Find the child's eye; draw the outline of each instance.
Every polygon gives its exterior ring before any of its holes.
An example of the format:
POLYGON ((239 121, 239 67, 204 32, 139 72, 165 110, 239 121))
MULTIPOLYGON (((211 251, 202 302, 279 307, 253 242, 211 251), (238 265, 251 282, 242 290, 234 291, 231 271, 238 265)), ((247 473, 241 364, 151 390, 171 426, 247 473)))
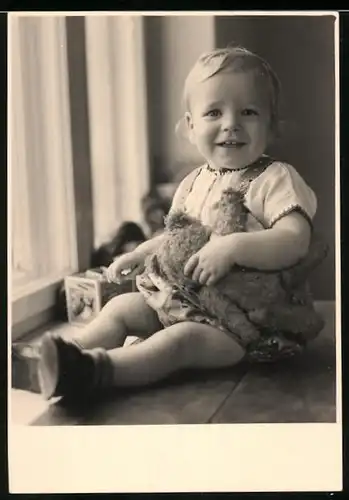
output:
POLYGON ((220 116, 221 113, 220 110, 216 109, 212 110, 211 110, 206 113, 205 116, 212 117, 214 118, 220 116))
POLYGON ((250 108, 245 108, 247 109, 242 110, 242 115, 245 116, 254 116, 258 115, 258 111, 254 109, 250 108))

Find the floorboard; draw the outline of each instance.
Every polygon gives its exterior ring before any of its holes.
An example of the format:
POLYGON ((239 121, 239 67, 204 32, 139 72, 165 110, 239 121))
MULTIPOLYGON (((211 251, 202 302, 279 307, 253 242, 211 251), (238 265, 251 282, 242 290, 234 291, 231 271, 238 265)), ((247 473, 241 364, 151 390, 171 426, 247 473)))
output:
POLYGON ((31 424, 36 426, 53 425, 148 425, 171 424, 203 424, 208 422, 224 402, 240 381, 245 372, 245 367, 241 365, 232 369, 211 372, 189 373, 152 387, 134 390, 118 390, 105 397, 83 403, 73 403, 62 399, 52 406, 42 415, 31 424))

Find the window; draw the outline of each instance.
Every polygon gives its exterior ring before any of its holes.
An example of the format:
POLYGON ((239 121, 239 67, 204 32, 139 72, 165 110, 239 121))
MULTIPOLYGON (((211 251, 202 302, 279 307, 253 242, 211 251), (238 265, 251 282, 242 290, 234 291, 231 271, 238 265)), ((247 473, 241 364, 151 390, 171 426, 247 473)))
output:
POLYGON ((85 29, 89 116, 92 184, 94 211, 94 244, 97 246, 110 237, 115 231, 116 224, 126 220, 132 220, 141 224, 143 216, 140 201, 141 197, 148 191, 150 183, 149 175, 150 171, 148 145, 147 114, 146 59, 144 40, 143 16, 113 15, 93 15, 85 17, 85 29))
POLYGON ((9 14, 9 174, 11 202, 10 211, 10 252, 11 259, 10 294, 12 298, 12 340, 49 319, 55 300, 57 286, 64 276, 89 265, 92 247, 101 244, 123 220, 142 221, 141 198, 149 189, 149 173, 145 65, 143 21, 141 16, 79 16, 29 15, 9 14))
POLYGON ((10 214, 10 238, 12 314, 12 323, 15 325, 50 308, 54 302, 54 288, 64 276, 77 268, 74 196, 70 123, 66 32, 64 17, 9 15, 9 81, 8 85, 9 97, 8 117, 9 129, 9 192, 11 197, 10 214))

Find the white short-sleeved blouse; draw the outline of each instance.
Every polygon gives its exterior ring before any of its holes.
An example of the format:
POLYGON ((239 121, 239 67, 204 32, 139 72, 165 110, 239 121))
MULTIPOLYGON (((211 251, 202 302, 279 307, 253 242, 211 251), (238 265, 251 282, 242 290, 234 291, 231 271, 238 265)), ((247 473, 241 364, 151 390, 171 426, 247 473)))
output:
MULTIPOLYGON (((278 161, 271 161, 268 167, 250 182, 245 194, 245 204, 250 213, 247 224, 246 231, 254 231, 269 228, 278 220, 294 210, 300 211, 311 222, 316 212, 317 206, 317 201, 315 193, 295 169, 294 167, 287 163, 278 161)), ((218 212, 211 209, 213 204, 219 201, 224 190, 228 188, 239 189, 245 169, 224 171, 224 173, 212 169, 207 165, 203 165, 192 172, 182 181, 174 197, 171 210, 182 209, 189 215, 198 219, 205 225, 213 226, 218 212)))

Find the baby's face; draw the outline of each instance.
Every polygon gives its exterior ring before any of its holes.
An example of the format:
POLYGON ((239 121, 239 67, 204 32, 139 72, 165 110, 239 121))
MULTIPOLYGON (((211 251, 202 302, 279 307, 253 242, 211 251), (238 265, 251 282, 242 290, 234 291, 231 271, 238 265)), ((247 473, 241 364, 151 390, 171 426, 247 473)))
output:
POLYGON ((190 96, 190 110, 186 116, 191 142, 195 144, 199 151, 213 168, 240 168, 251 164, 263 154, 268 144, 271 135, 270 112, 269 100, 266 86, 262 79, 256 77, 252 71, 244 72, 230 72, 220 73, 203 82, 197 83, 190 96))

